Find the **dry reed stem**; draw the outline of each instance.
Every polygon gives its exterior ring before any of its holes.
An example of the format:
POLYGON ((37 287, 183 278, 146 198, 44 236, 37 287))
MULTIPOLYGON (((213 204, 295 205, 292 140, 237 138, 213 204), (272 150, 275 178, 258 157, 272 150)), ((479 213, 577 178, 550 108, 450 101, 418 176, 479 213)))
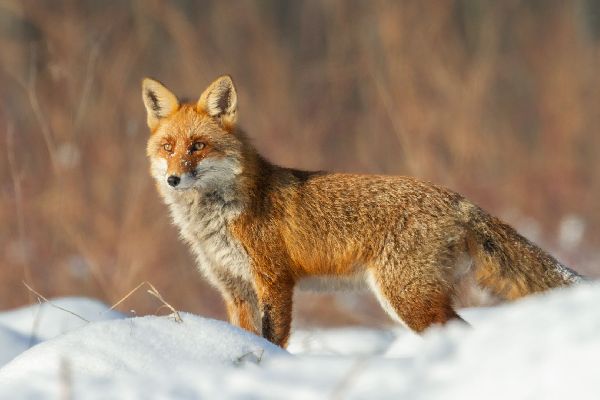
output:
MULTIPOLYGON (((144 281, 139 284, 116 303, 111 306, 108 310, 104 311, 104 313, 113 310, 143 286, 146 285, 150 287, 146 292, 159 300, 163 305, 160 307, 167 307, 172 313, 175 322, 182 323, 183 321, 179 313, 171 304, 166 301, 154 285, 147 281, 144 281)), ((40 301, 42 300, 52 306, 75 316, 84 321, 89 323, 90 321, 74 312, 59 306, 53 303, 44 296, 38 292, 25 282, 22 282, 29 291, 37 296, 40 301)))
POLYGON ((147 282, 143 281, 119 300, 110 307, 109 311, 113 310, 128 298, 147 282))
POLYGON ((155 297, 160 301, 162 302, 164 306, 168 307, 172 312, 174 314, 172 314, 176 322, 180 323, 183 322, 183 321, 179 313, 173 306, 168 303, 151 283, 147 282, 147 283, 151 288, 152 289, 146 291, 155 297))
POLYGON ((88 323, 90 322, 90 321, 74 312, 64 308, 57 305, 52 302, 35 290, 25 282, 24 281, 22 282, 29 291, 33 293, 40 299, 54 307, 58 309, 73 315, 82 320, 88 323))
POLYGON ((23 196, 21 184, 22 176, 21 171, 18 171, 14 148, 14 127, 11 121, 7 122, 6 139, 6 149, 10 175, 12 180, 15 199, 15 205, 17 221, 17 225, 19 240, 19 245, 21 256, 24 257, 23 262, 23 273, 26 281, 33 282, 32 275, 29 263, 25 257, 26 251, 26 240, 25 221, 23 207, 23 196))
POLYGON ((35 87, 37 78, 36 59, 36 52, 34 47, 32 47, 29 68, 28 80, 24 83, 19 80, 18 81, 25 90, 32 110, 40 127, 42 134, 50 159, 54 174, 56 178, 60 178, 60 169, 56 157, 56 147, 54 141, 54 137, 51 126, 45 117, 39 102, 37 92, 35 87))
POLYGON ((250 356, 254 356, 257 364, 260 364, 264 355, 264 349, 260 349, 259 355, 258 353, 257 355, 254 351, 250 351, 243 354, 235 359, 234 362, 235 365, 241 365, 243 361, 244 361, 250 357, 250 356))
POLYGON ((150 287, 147 292, 162 302, 164 307, 166 307, 171 310, 174 320, 179 323, 183 322, 183 321, 178 311, 170 304, 165 300, 155 287, 149 281, 144 281, 139 284, 122 298, 110 307, 108 311, 113 310, 119 305, 132 295, 143 286, 146 285, 150 287))

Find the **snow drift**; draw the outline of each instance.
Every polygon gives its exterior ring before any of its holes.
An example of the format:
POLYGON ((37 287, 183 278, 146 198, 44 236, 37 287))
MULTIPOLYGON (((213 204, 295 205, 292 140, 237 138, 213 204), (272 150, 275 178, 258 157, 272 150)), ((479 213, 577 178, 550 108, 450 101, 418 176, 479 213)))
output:
MULTIPOLYGON (((600 382, 597 378, 600 362, 600 284, 587 284, 534 297, 496 308, 464 310, 462 314, 474 327, 455 325, 431 329, 421 338, 399 327, 386 330, 351 328, 317 331, 298 331, 293 334, 288 352, 224 322, 183 314, 183 323, 177 323, 168 317, 123 318, 89 323, 47 340, 42 328, 36 338, 41 342, 25 351, 0 369, 0 398, 52 398, 69 395, 79 399, 120 398, 269 398, 304 399, 308 398, 513 399, 600 399, 600 382)), ((8 312, 0 315, 0 355, 19 352, 29 345, 27 332, 18 329, 18 314, 8 312)), ((90 301, 80 299, 69 304, 77 312, 78 304, 90 301)), ((55 318, 64 318, 60 311, 55 318)))

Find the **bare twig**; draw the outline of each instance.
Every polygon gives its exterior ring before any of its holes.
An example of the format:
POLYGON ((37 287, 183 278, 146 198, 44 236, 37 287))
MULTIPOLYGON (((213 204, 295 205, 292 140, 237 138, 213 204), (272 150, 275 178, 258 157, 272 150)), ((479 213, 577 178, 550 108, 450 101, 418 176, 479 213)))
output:
POLYGON ((68 313, 73 315, 84 321, 89 323, 90 321, 79 315, 69 310, 59 306, 53 303, 45 297, 35 290, 25 282, 23 280, 22 284, 23 283, 27 289, 33 293, 40 299, 54 307, 68 313))

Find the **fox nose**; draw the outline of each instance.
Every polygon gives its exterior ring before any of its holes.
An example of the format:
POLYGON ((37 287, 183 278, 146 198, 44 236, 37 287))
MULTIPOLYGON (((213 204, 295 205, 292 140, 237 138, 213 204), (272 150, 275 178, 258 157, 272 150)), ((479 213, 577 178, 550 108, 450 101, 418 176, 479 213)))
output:
POLYGON ((167 178, 167 180, 168 184, 173 187, 175 187, 180 183, 181 179, 180 177, 173 175, 172 175, 167 178))

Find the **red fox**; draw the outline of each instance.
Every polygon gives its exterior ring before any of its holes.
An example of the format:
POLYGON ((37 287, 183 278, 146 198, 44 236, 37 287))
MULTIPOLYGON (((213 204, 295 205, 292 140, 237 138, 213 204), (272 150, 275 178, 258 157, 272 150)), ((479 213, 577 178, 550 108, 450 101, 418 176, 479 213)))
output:
POLYGON ((299 282, 319 283, 327 286, 370 287, 389 316, 419 333, 433 324, 443 324, 459 317, 455 311, 458 300, 481 294, 497 299, 515 299, 525 295, 575 283, 583 279, 507 225, 453 191, 410 177, 376 176, 304 171, 273 165, 259 154, 236 124, 237 94, 231 77, 222 76, 209 85, 196 103, 180 103, 177 97, 158 81, 146 78, 142 85, 150 135, 147 151, 156 185, 185 241, 189 244, 197 260, 198 267, 224 296, 230 322, 285 348, 290 332, 293 290, 299 282))

